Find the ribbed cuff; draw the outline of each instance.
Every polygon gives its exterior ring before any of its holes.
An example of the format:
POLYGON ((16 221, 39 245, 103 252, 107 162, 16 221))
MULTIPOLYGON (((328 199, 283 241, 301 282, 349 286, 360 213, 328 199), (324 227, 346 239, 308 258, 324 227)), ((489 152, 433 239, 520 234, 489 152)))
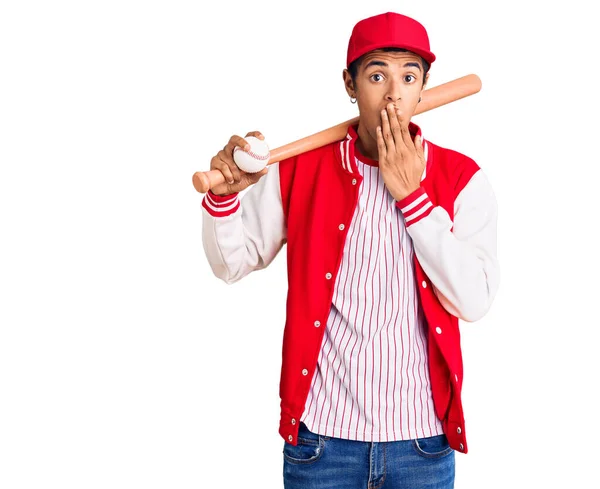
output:
POLYGON ((419 187, 419 188, 403 199, 396 203, 397 207, 401 210, 404 216, 406 225, 407 227, 415 223, 428 216, 432 211, 434 207, 428 195, 423 187, 419 187))
POLYGON ((234 193, 222 196, 215 195, 210 189, 205 195, 202 201, 202 206, 214 217, 223 217, 231 215, 238 210, 240 206, 239 193, 234 193))

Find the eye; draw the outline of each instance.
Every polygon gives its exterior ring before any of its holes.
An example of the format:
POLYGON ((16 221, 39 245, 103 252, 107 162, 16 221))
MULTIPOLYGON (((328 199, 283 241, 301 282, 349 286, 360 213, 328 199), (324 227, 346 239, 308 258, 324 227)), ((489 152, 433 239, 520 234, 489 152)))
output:
POLYGON ((406 75, 404 78, 407 83, 411 83, 411 79, 410 81, 409 78, 412 78, 413 81, 417 79, 412 74, 410 75, 406 75))
MULTIPOLYGON (((382 75, 378 73, 376 73, 370 76, 372 77, 369 78, 373 79, 375 77, 381 77, 382 79, 382 75)), ((378 80, 373 80, 376 81, 380 81, 378 80)))

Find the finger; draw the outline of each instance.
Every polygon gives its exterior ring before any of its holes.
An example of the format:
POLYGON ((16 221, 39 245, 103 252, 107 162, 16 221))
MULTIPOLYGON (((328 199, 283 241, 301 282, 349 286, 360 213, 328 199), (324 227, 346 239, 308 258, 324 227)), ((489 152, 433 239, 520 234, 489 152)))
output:
POLYGON ((242 175, 243 171, 239 168, 235 162, 231 164, 230 162, 229 166, 234 178, 234 183, 240 183, 242 179, 242 175))
MULTIPOLYGON (((227 151, 222 151, 217 154, 218 157, 227 164, 232 174, 234 179, 234 183, 240 183, 242 176, 242 172, 235 162, 234 157, 229 155, 227 151)), ((235 154, 235 147, 234 152, 235 154)))
POLYGON ((218 169, 222 173, 224 177, 226 182, 230 184, 233 184, 235 180, 232 172, 228 164, 216 155, 211 161, 211 168, 218 169))
POLYGON ((377 126, 376 134, 377 136, 377 144, 379 159, 379 164, 385 164, 386 161, 387 151, 385 140, 384 140, 381 126, 377 126))
POLYGON ((399 118, 398 117, 398 112, 391 103, 387 107, 388 120, 389 120, 392 135, 394 139, 394 143, 397 149, 401 149, 405 144, 403 140, 401 127, 399 118))
POLYGON ((233 149, 237 146, 239 146, 242 150, 247 151, 251 148, 248 142, 243 138, 239 136, 235 135, 230 138, 230 139, 226 147, 228 152, 231 154, 233 153, 233 149))
POLYGON ((424 154, 423 141, 421 136, 417 135, 415 138, 415 144, 417 152, 418 155, 420 159, 424 161, 424 154))
POLYGON ((258 131, 254 131, 247 133, 245 137, 247 137, 252 136, 262 140, 266 139, 265 138, 263 134, 262 136, 262 133, 258 131))
POLYGON ((400 132, 402 140, 404 146, 408 148, 414 148, 415 146, 411 137, 408 127, 408 121, 405 120, 401 112, 397 110, 396 114, 400 127, 400 132))
POLYGON ((386 146, 386 152, 391 152, 395 149, 393 137, 391 131, 387 109, 383 109, 381 116, 382 122, 381 126, 383 139, 386 146))

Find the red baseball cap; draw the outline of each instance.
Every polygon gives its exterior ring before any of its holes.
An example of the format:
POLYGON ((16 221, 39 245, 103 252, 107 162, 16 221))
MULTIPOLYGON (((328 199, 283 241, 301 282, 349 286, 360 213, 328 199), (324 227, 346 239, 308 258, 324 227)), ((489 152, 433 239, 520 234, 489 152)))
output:
POLYGON ((349 42, 347 57, 347 69, 352 62, 368 52, 385 47, 396 47, 406 49, 422 57, 431 64, 437 58, 430 50, 428 35, 424 26, 415 20, 404 15, 392 12, 388 12, 363 19, 354 26, 349 42))

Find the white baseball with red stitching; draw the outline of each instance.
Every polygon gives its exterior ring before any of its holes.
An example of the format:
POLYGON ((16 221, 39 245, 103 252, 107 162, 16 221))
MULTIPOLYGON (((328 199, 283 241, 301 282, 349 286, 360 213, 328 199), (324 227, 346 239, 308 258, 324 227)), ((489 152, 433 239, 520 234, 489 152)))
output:
POLYGON ((252 136, 249 136, 244 138, 250 146, 250 150, 246 151, 239 147, 235 147, 233 154, 233 158, 237 166, 242 170, 249 173, 255 173, 260 171, 267 166, 270 156, 270 151, 266 141, 257 138, 252 136))

